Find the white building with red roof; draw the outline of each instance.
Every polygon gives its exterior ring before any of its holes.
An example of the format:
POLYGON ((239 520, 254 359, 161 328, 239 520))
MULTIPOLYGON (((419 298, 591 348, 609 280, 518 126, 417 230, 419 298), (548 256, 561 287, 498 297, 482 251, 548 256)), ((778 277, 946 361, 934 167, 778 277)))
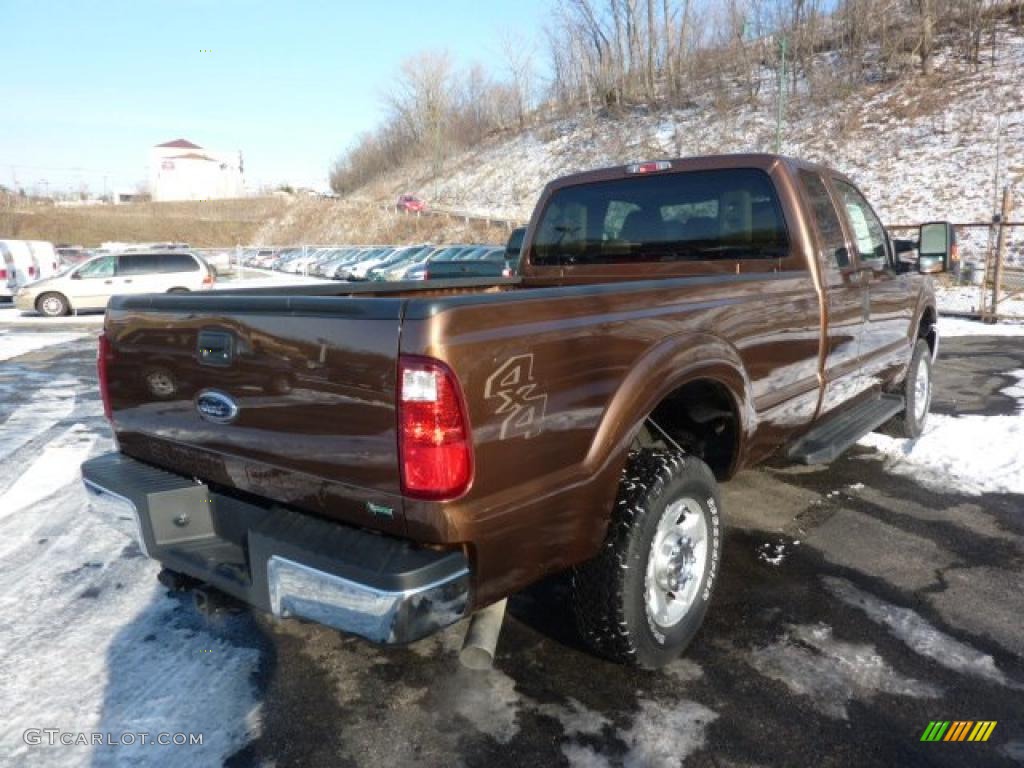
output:
POLYGON ((157 145, 151 149, 149 184, 153 201, 205 200, 237 198, 245 196, 242 152, 219 152, 208 150, 185 139, 181 138, 157 145))

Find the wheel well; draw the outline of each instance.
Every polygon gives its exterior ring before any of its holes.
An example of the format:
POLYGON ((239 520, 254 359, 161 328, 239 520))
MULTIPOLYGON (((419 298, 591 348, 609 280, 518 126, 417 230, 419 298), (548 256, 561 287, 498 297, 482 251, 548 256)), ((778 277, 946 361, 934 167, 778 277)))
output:
POLYGON ((921 318, 918 329, 917 337, 925 339, 930 349, 932 355, 934 356, 936 348, 937 339, 936 322, 937 324, 936 312, 933 307, 927 307, 924 311, 921 318))
POLYGON ((70 310, 71 308, 71 304, 67 296, 60 291, 52 290, 50 291, 45 291, 36 298, 34 305, 37 311, 39 310, 42 300, 49 295, 55 295, 60 297, 64 302, 66 307, 70 310))
POLYGON ((688 452, 698 456, 707 463, 719 480, 730 476, 738 450, 739 427, 737 413, 732 395, 725 386, 715 380, 701 379, 683 385, 665 397, 653 411, 638 437, 641 444, 666 446, 673 442, 688 452))

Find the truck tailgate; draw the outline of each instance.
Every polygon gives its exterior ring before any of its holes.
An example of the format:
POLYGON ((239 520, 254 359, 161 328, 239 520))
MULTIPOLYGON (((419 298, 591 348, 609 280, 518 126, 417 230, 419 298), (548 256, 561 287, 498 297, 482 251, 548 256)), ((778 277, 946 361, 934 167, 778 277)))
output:
POLYGON ((404 531, 397 452, 395 399, 397 358, 403 301, 396 298, 307 297, 210 295, 203 297, 173 296, 118 297, 112 302, 104 325, 109 347, 107 374, 113 425, 123 453, 183 475, 312 511, 323 516, 393 532, 404 531))

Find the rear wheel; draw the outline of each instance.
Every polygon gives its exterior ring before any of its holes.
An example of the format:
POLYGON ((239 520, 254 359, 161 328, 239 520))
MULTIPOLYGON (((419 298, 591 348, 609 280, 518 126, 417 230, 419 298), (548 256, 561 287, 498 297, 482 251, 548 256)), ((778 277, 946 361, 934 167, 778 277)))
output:
POLYGON ((59 293, 55 292, 48 292, 43 294, 37 299, 36 308, 42 315, 49 317, 58 317, 67 315, 70 311, 70 306, 66 297, 59 293))
POLYGON ((663 666, 678 657, 699 631, 718 576, 722 539, 719 494, 713 474, 703 461, 681 452, 646 449, 632 453, 623 474, 618 498, 605 543, 596 557, 574 569, 572 579, 573 606, 581 636, 597 653, 613 660, 651 669, 663 666))
POLYGON ((900 387, 906 403, 906 409, 884 425, 880 431, 893 436, 903 438, 917 438, 922 434, 929 414, 932 395, 932 371, 931 350, 925 339, 917 339, 906 376, 900 387))

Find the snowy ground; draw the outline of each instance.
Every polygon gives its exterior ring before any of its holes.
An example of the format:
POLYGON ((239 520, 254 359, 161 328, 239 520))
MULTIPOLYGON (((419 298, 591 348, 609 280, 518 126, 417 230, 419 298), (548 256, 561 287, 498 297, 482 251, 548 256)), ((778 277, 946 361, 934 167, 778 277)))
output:
MULTIPOLYGON (((982 306, 990 309, 991 303, 990 289, 986 289, 984 298, 981 293, 982 289, 976 286, 936 287, 936 300, 939 311, 960 314, 972 314, 979 313, 982 306)), ((1015 294, 1010 298, 1000 300, 999 309, 1000 314, 1016 318, 1024 324, 1024 297, 1019 297, 1015 294)))
POLYGON ((0 485, 0 765, 385 765, 592 766, 1020 764, 1024 748, 1019 716, 1024 679, 1024 645, 1018 616, 1024 615, 1024 498, 1020 425, 1024 415, 1024 349, 1020 338, 981 336, 960 339, 962 321, 943 320, 934 425, 921 441, 857 449, 828 468, 776 466, 742 474, 723 489, 729 528, 723 577, 704 628, 685 658, 658 674, 639 673, 602 662, 583 652, 569 627, 562 583, 548 582, 513 599, 494 672, 468 673, 455 662, 462 626, 405 649, 380 649, 320 627, 241 613, 201 617, 186 598, 170 596, 155 582, 157 566, 140 556, 130 519, 106 517, 89 505, 77 478, 81 460, 113 448, 94 385, 95 324, 65 324, 48 330, 0 325, 0 459, 8 469, 0 485), (22 736, 29 727, 108 733, 202 732, 202 747, 29 747, 22 736), (990 743, 940 750, 918 740, 930 719, 999 720, 990 743))

